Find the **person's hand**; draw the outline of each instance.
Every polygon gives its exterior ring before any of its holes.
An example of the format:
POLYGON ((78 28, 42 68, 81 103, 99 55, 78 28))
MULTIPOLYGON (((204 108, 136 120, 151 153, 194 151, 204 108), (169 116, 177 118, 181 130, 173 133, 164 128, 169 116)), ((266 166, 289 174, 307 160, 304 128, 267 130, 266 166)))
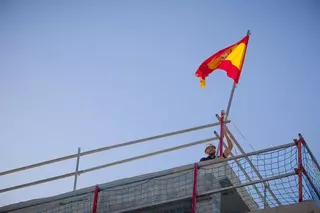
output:
POLYGON ((225 124, 223 127, 223 131, 222 131, 224 136, 225 134, 226 136, 226 131, 227 133, 226 128, 227 128, 225 124))
POLYGON ((229 136, 227 132, 227 128, 228 127, 224 126, 223 130, 223 134, 228 140, 229 138, 229 136))

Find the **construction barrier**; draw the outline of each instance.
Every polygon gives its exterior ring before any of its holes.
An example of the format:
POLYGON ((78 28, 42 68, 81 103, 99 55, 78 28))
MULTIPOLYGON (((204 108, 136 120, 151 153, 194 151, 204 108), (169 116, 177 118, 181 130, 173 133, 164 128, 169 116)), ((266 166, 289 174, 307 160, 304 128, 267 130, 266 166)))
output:
POLYGON ((89 193, 53 202, 47 205, 52 207, 40 209, 45 205, 40 204, 36 207, 27 207, 6 212, 67 213, 71 212, 114 213, 126 212, 137 213, 169 213, 173 212, 186 213, 213 213, 237 211, 242 212, 292 204, 308 200, 319 200, 320 181, 319 176, 319 165, 301 135, 295 142, 228 158, 202 162, 174 169, 169 173, 155 175, 150 178, 128 181, 127 183, 114 186, 97 186, 89 193))

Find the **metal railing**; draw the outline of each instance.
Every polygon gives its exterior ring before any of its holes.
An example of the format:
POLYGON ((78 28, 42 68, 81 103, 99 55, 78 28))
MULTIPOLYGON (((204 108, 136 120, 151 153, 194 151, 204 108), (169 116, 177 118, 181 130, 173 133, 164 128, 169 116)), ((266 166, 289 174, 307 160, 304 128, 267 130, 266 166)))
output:
MULTIPOLYGON (((237 155, 231 152, 230 157, 226 159, 220 159, 216 161, 201 162, 195 166, 186 166, 175 171, 175 172, 192 171, 197 177, 193 176, 193 192, 184 196, 172 199, 175 201, 190 199, 190 209, 192 204, 193 212, 199 212, 197 203, 199 198, 210 196, 232 190, 245 190, 260 208, 279 206, 291 203, 293 201, 300 202, 306 199, 320 200, 320 166, 300 133, 294 143, 290 143, 249 153, 245 153, 229 129, 226 126, 226 131, 235 145, 240 150, 241 154, 237 155), (215 166, 215 170, 230 171, 234 175, 230 178, 234 178, 232 185, 203 191, 199 190, 201 187, 201 171, 209 171, 214 174, 214 171, 206 168, 207 165, 215 166), (199 172, 194 170, 199 167, 199 172), (275 165, 274 157, 277 160, 275 165), (282 193, 283 189, 287 193, 282 193)), ((0 193, 6 192, 69 177, 74 176, 73 190, 76 190, 78 175, 94 171, 108 167, 164 153, 200 144, 219 139, 219 134, 214 131, 215 137, 209 138, 162 150, 114 162, 81 170, 79 170, 80 157, 108 150, 154 140, 184 133, 208 128, 218 126, 220 122, 190 128, 146 138, 104 147, 84 152, 79 148, 77 154, 71 155, 2 172, 0 172, 0 176, 6 175, 74 158, 77 158, 76 167, 76 171, 57 176, 6 188, 0 189, 0 193)), ((87 192, 83 195, 89 199, 87 203, 90 207, 86 207, 95 211, 102 206, 102 201, 97 198, 102 193, 107 193, 106 197, 111 199, 112 195, 110 189, 99 188, 97 185, 92 191, 87 192)), ((103 208, 114 208, 112 201, 106 201, 103 208)), ((159 205, 162 203, 152 202, 154 203, 145 204, 143 208, 148 208, 152 205, 159 205)), ((39 200, 38 202, 31 205, 42 205, 43 201, 39 200)), ((26 208, 29 206, 11 207, 9 209, 22 208, 26 208)), ((126 191, 124 189, 123 196, 129 199, 126 191)), ((152 180, 165 176, 163 174, 158 177, 153 177, 152 180)), ((144 195, 142 191, 140 196, 148 196, 148 194, 144 195)), ((63 205, 61 208, 70 208, 63 205)), ((80 208, 78 201, 76 207, 80 208)), ((52 202, 51 199, 45 202, 52 202)), ((135 208, 140 209, 141 205, 135 208)), ((154 190, 153 194, 158 193, 154 190)), ((221 118, 217 115, 218 120, 221 118)), ((165 203, 169 201, 162 201, 165 203)))
POLYGON ((225 208, 219 203, 222 199, 226 199, 236 193, 250 210, 254 210, 291 204, 301 202, 305 200, 319 200, 320 181, 318 176, 320 169, 316 160, 300 134, 298 139, 294 142, 261 150, 230 157, 226 159, 221 159, 196 163, 173 169, 166 173, 159 173, 153 176, 145 176, 134 181, 111 186, 103 184, 79 194, 71 194, 67 197, 51 199, 45 201, 41 199, 35 202, 13 206, 4 209, 0 208, 0 212, 8 212, 20 210, 26 211, 30 209, 35 212, 40 213, 72 212, 87 209, 95 213, 103 210, 109 212, 152 212, 164 208, 176 208, 171 210, 185 209, 189 211, 193 207, 194 212, 205 212, 210 211, 214 208, 225 208), (222 180, 230 180, 229 184, 220 185, 222 180))
MULTIPOLYGON (((0 193, 2 193, 27 187, 45 183, 74 176, 74 180, 73 189, 76 191, 78 175, 82 174, 121 164, 144 158, 145 158, 177 150, 201 144, 215 140, 218 140, 215 137, 197 141, 178 146, 142 155, 118 161, 86 169, 80 170, 79 169, 80 158, 83 156, 90 155, 97 153, 131 145, 148 142, 158 139, 181 134, 191 132, 208 128, 220 125, 220 121, 212 124, 203 125, 190 128, 162 134, 150 137, 140 139, 117 144, 109 146, 102 147, 97 149, 81 152, 81 148, 78 148, 78 153, 45 161, 9 170, 0 172, 0 177, 6 175, 23 171, 55 163, 72 159, 77 157, 76 167, 76 171, 48 178, 35 181, 1 189, 0 188, 0 193)), ((225 122, 229 123, 230 121, 225 122)))

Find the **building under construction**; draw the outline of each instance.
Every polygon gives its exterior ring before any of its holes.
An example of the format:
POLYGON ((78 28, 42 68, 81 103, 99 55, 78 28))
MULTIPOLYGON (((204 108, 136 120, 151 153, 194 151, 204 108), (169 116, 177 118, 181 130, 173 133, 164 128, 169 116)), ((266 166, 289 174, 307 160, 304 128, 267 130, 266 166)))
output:
POLYGON ((208 128, 223 127, 225 122, 217 115, 219 122, 177 131, 160 135, 101 148, 76 154, 6 171, 0 172, 0 176, 6 175, 74 158, 78 159, 76 170, 66 174, 6 188, 0 189, 0 193, 5 193, 14 190, 74 176, 74 191, 47 198, 37 199, 1 207, 0 208, 1 213, 82 213, 118 213, 123 212, 130 213, 240 213, 257 212, 266 213, 279 212, 301 213, 320 212, 317 204, 320 197, 320 167, 303 137, 299 134, 296 139, 289 143, 261 150, 245 153, 230 130, 225 125, 226 131, 239 153, 231 153, 229 157, 206 161, 130 178, 101 184, 87 188, 76 190, 78 175, 115 165, 196 145, 207 143, 214 140, 223 140, 216 131, 214 137, 124 160, 82 170, 79 170, 79 157, 120 147, 151 141, 162 138, 208 128))

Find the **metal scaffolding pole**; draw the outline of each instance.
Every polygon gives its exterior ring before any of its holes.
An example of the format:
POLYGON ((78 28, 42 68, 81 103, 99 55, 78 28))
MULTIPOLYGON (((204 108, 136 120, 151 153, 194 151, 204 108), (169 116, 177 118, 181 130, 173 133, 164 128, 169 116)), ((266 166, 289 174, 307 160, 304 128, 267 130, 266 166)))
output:
POLYGON ((287 177, 292 176, 297 174, 295 172, 291 172, 289 173, 283 174, 266 178, 263 178, 259 180, 255 180, 249 183, 243 183, 238 185, 234 185, 232 186, 226 187, 219 189, 209 191, 199 194, 199 197, 202 196, 208 195, 221 192, 226 190, 235 189, 242 187, 243 187, 255 184, 264 183, 270 181, 287 177))
MULTIPOLYGON (((225 126, 226 131, 230 136, 230 137, 241 153, 241 154, 245 154, 244 150, 242 148, 231 132, 228 128, 229 127, 225 126)), ((263 179, 263 178, 260 173, 248 157, 245 157, 245 158, 252 168, 253 170, 259 178, 259 179, 263 179)), ((280 202, 275 195, 272 190, 271 190, 269 186, 267 189, 270 194, 280 207, 281 203, 280 202)), ((217 113, 216 116, 217 118, 220 122, 220 117, 217 113)))
POLYGON ((79 167, 80 159, 81 149, 80 147, 79 147, 78 149, 76 165, 75 174, 74 181, 74 185, 73 189, 75 192, 77 185, 77 181, 79 173, 78 175, 79 167))
MULTIPOLYGON (((304 165, 302 154, 302 148, 306 148, 307 152, 310 156, 312 161, 315 165, 315 166, 320 172, 320 168, 318 163, 310 149, 307 144, 302 135, 302 134, 299 133, 298 136, 299 139, 293 141, 298 145, 298 163, 302 165, 300 165, 302 172, 306 177, 314 191, 318 198, 319 200, 320 198, 320 193, 319 191, 314 184, 313 181, 310 176, 307 169, 305 168, 304 167, 305 163, 304 165), (299 142, 301 147, 299 149, 299 142), (301 159, 299 160, 299 154, 301 159), (302 162, 299 163, 299 161, 300 161, 302 162)), ((298 169, 299 171, 299 166, 298 169)), ((302 193, 302 188, 301 191, 302 193)), ((302 180, 300 181, 302 182, 302 180)), ((302 183, 300 184, 302 185, 302 183)))
MULTIPOLYGON (((238 160, 235 160, 235 161, 237 165, 244 174, 248 181, 249 180, 251 183, 252 181, 252 180, 241 164, 240 164, 238 160)), ((261 199, 264 200, 265 198, 258 189, 256 185, 253 185, 254 188, 261 199)), ((216 136, 216 137, 220 138, 218 133, 215 130, 214 133, 216 136)), ((230 156, 233 157, 235 156, 232 152, 231 150, 230 152, 230 156)), ((223 142, 224 147, 227 148, 227 145, 223 142)), ((269 204, 267 203, 265 204, 269 206, 269 204)), ((225 134, 227 134, 226 132, 225 134)))

